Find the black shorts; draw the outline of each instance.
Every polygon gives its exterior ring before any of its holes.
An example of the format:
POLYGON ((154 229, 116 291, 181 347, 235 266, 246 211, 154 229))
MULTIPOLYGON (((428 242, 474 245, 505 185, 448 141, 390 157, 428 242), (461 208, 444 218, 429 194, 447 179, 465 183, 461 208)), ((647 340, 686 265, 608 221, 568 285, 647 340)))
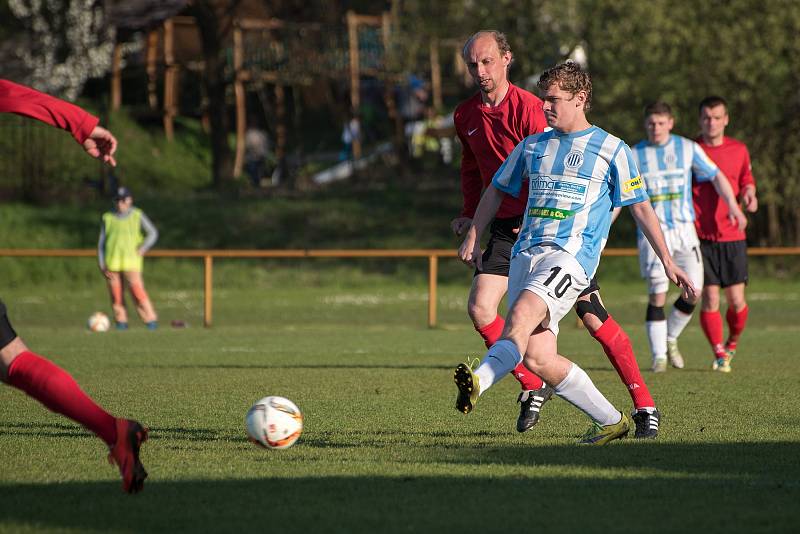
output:
POLYGON ((723 288, 742 283, 748 283, 748 269, 746 240, 723 242, 700 240, 700 247, 703 259, 704 275, 704 286, 717 285, 723 288))
POLYGON ((590 281, 589 286, 577 297, 579 298, 583 297, 595 291, 599 291, 600 287, 595 276, 590 281))
POLYGON ((482 271, 475 270, 475 277, 479 274, 490 274, 508 277, 510 265, 511 251, 513 246, 517 239, 518 234, 522 221, 522 216, 510 218, 494 219, 490 226, 490 238, 482 257, 482 271))
POLYGON ((11 325, 7 316, 7 310, 5 305, 0 299, 0 349, 2 349, 18 336, 11 325))

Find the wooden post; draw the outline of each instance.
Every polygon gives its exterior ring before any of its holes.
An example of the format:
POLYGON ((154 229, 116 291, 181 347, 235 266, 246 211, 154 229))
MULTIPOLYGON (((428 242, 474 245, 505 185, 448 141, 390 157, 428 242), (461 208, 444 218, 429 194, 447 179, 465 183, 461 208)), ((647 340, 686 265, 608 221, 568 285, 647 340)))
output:
POLYGON ((441 111, 443 105, 442 100, 441 68, 439 54, 439 40, 435 37, 431 39, 430 47, 431 78, 433 98, 433 106, 437 113, 441 111))
POLYGON ((115 42, 112 54, 111 96, 111 107, 112 111, 118 111, 121 105, 121 71, 122 49, 120 42, 115 42))
MULTIPOLYGON (((276 126, 275 155, 276 161, 282 171, 286 170, 287 137, 286 115, 285 88, 281 85, 274 85, 275 105, 276 126)), ((287 176, 285 172, 281 172, 282 180, 287 176)))
MULTIPOLYGON (((359 118, 360 100, 360 63, 358 43, 358 18, 354 11, 350 10, 347 13, 348 36, 349 42, 350 76, 350 93, 351 109, 353 116, 359 118)), ((354 159, 361 158, 361 142, 360 137, 354 137, 352 145, 354 159)))
POLYGON ((212 315, 213 269, 213 255, 205 255, 204 258, 204 327, 209 328, 212 323, 212 315))
POLYGON ((243 47, 242 30, 238 23, 234 26, 233 37, 234 46, 233 53, 234 81, 234 90, 236 105, 236 144, 233 176, 238 176, 242 173, 245 151, 246 109, 246 98, 244 84, 242 78, 243 54, 243 47))
POLYGON ((428 324, 429 328, 434 328, 437 323, 437 288, 438 266, 438 257, 435 255, 429 255, 429 291, 428 314, 428 324))
POLYGON ((157 89, 157 52, 159 35, 157 30, 153 30, 148 33, 146 47, 146 62, 147 84, 148 104, 151 110, 156 110, 158 106, 157 89))
POLYGON ((172 19, 167 19, 164 23, 164 59, 165 63, 164 84, 163 120, 165 133, 168 140, 172 141, 174 137, 174 124, 173 119, 175 112, 175 95, 176 67, 174 64, 173 44, 174 45, 174 27, 172 19))

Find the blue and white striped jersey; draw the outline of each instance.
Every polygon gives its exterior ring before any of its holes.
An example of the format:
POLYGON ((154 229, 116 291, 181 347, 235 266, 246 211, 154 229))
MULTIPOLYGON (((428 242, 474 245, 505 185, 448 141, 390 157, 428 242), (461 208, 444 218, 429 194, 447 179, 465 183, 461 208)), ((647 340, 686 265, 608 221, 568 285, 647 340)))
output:
POLYGON ((698 181, 711 181, 720 170, 698 144, 691 140, 677 135, 670 135, 669 139, 664 145, 655 145, 646 140, 637 143, 633 148, 633 154, 644 181, 648 195, 664 231, 686 224, 693 224, 695 217, 692 196, 692 172, 698 181))
POLYGON ((518 196, 525 178, 529 181, 528 203, 518 239, 512 250, 512 257, 531 247, 545 243, 555 244, 575 257, 590 278, 594 275, 609 232, 612 208, 644 201, 648 199, 629 147, 621 140, 598 127, 594 126, 582 131, 566 134, 554 130, 526 137, 515 148, 494 176, 492 183, 496 188, 508 194, 518 196))

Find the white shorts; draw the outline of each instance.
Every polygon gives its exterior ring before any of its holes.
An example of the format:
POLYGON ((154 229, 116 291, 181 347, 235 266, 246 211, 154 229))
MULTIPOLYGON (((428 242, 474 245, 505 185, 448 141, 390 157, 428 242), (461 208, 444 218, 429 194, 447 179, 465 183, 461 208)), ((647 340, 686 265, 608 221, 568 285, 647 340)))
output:
POLYGON ((511 261, 508 286, 508 308, 510 309, 523 290, 530 291, 543 299, 548 307, 548 315, 540 325, 558 335, 558 322, 571 310, 580 294, 589 284, 589 280, 583 268, 573 255, 554 245, 544 245, 531 248, 519 253, 511 261))
MULTIPOLYGON (((697 288, 703 287, 703 263, 698 240, 694 224, 685 224, 663 232, 667 246, 677 266, 684 270, 697 288)), ((665 293, 668 291, 670 282, 666 275, 663 265, 645 236, 639 231, 638 240, 639 258, 641 275, 647 281, 649 294, 665 293)))

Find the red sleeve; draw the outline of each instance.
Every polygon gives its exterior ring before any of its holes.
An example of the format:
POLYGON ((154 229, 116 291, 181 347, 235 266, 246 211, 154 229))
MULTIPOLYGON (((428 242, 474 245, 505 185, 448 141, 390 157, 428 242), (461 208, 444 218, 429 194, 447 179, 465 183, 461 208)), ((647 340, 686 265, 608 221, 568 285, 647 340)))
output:
POLYGON ((89 136, 100 120, 77 106, 27 87, 5 80, 0 79, 0 113, 13 113, 36 119, 56 127, 69 131, 78 143, 82 144, 89 136))
POLYGON ((481 175, 477 160, 459 126, 456 120, 456 131, 462 146, 461 173, 461 184, 463 199, 463 206, 460 216, 473 218, 481 197, 483 186, 481 175))
POLYGON ((745 146, 744 148, 744 163, 743 161, 744 168, 741 170, 739 182, 739 190, 743 191, 746 185, 751 185, 755 187, 755 181, 754 177, 752 173, 751 162, 749 152, 745 146))

